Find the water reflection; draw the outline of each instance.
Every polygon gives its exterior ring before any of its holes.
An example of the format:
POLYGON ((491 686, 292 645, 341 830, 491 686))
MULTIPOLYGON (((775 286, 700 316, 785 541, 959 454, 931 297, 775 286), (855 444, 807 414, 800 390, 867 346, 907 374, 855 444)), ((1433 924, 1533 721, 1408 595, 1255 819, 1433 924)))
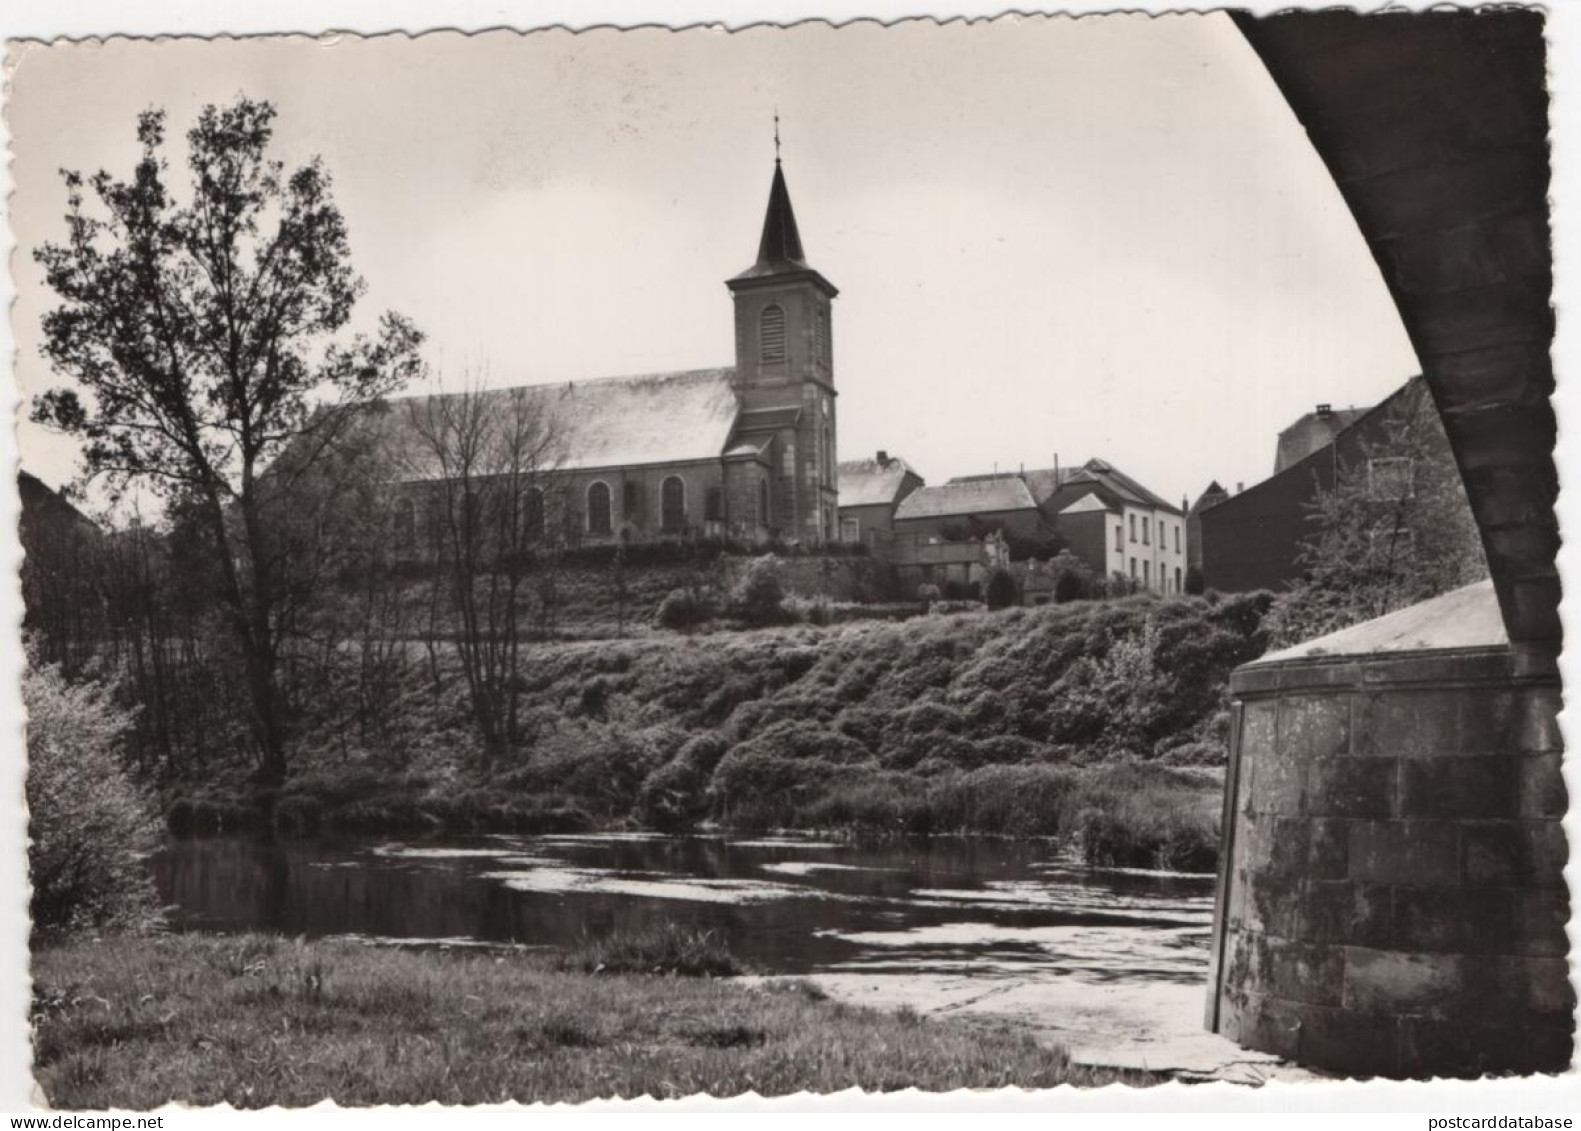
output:
POLYGON ((743 839, 616 834, 607 836, 491 837, 437 841, 204 839, 172 840, 154 860, 156 879, 180 929, 259 929, 311 936, 352 935, 388 940, 569 946, 584 936, 676 919, 720 932, 744 961, 767 973, 803 973, 823 970, 1027 972, 1101 980, 1129 978, 1199 981, 1206 966, 1213 878, 1092 870, 1056 858, 1044 843, 949 838, 856 845, 782 837, 743 839))

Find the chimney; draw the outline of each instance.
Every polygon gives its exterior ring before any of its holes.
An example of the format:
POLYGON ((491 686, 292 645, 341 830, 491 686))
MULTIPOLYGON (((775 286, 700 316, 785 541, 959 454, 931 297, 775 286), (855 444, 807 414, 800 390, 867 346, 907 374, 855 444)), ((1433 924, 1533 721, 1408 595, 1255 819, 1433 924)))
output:
POLYGON ((1238 481, 1236 485, 1236 494, 1238 495, 1244 491, 1244 481, 1238 481))
POLYGON ((1332 405, 1329 403, 1319 403, 1316 407, 1316 414, 1321 418, 1326 418, 1332 415, 1332 405))
POLYGON ((887 465, 889 458, 887 451, 883 450, 879 450, 877 453, 877 461, 880 466, 887 465))

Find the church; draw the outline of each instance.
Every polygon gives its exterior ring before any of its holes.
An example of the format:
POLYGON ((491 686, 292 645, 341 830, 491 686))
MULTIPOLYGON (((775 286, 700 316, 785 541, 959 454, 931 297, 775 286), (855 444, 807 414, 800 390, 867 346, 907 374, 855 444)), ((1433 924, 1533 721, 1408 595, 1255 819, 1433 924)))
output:
MULTIPOLYGON (((726 281, 735 309, 734 367, 601 378, 483 393, 484 398, 525 397, 555 439, 554 500, 538 512, 572 543, 633 542, 713 536, 753 543, 777 539, 816 544, 835 539, 837 528, 837 437, 830 306, 838 291, 805 257, 783 170, 777 157, 755 263, 726 281)), ((417 544, 414 499, 436 474, 408 472, 396 516, 397 535, 417 544)), ((395 443, 411 452, 422 446, 409 419, 422 397, 392 402, 395 443)))

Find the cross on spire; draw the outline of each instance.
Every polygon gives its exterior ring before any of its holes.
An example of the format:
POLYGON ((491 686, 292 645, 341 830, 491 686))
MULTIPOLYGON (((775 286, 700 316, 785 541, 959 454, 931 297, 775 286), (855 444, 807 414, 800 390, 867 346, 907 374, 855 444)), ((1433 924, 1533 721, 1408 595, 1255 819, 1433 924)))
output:
POLYGON ((773 117, 774 125, 774 141, 776 158, 776 165, 780 164, 780 156, 781 144, 779 128, 779 117, 776 106, 773 117))

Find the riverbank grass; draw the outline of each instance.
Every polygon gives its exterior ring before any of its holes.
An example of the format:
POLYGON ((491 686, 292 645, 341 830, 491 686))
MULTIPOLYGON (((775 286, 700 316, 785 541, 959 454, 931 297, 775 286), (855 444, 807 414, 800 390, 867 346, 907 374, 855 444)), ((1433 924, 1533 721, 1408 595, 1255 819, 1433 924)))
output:
POLYGON ((171 1102, 251 1108, 310 1105, 327 1097, 342 1105, 439 1103, 572 1102, 608 1097, 783 1094, 809 1091, 984 1088, 1103 1084, 1131 1076, 1072 1065, 1064 1051, 1040 1046, 1025 1034, 858 1008, 822 998, 795 981, 749 987, 724 979, 584 972, 562 968, 552 955, 478 950, 410 951, 269 937, 184 935, 74 943, 41 949, 34 958, 34 1075, 52 1104, 66 1109, 149 1108, 171 1102))

